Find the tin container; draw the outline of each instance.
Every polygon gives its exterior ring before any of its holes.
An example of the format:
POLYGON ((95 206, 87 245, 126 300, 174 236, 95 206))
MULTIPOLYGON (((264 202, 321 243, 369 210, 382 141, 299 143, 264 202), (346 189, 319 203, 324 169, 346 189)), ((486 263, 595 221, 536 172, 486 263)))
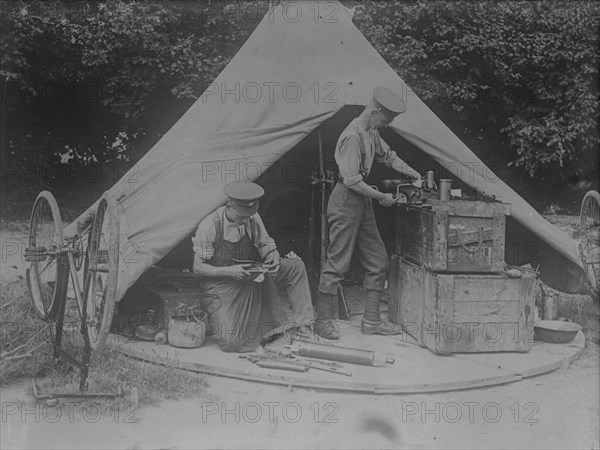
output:
POLYGON ((452 181, 452 179, 440 179, 440 187, 439 185, 440 193, 440 200, 445 201, 446 201, 450 200, 450 196, 452 181))
POLYGON ((554 320, 558 317, 558 313, 559 295, 556 293, 552 293, 543 296, 542 313, 542 320, 554 320))
POLYGON ((196 348, 201 347, 204 343, 206 338, 207 320, 207 313, 200 311, 192 314, 175 314, 170 317, 168 327, 168 343, 172 346, 182 348, 196 348))
POLYGON ((426 184, 427 182, 427 187, 429 190, 433 190, 435 186, 434 176, 434 172, 432 171, 428 171, 427 173, 426 184))

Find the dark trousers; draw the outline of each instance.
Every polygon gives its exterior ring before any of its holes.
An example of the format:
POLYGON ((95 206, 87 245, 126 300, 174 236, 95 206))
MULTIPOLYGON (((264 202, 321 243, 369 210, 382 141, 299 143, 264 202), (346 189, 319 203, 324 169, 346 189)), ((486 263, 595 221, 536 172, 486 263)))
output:
POLYGON ((330 244, 327 250, 327 260, 322 271, 318 290, 326 294, 337 294, 338 285, 349 269, 353 252, 356 245, 361 263, 366 271, 364 277, 363 286, 367 289, 380 291, 384 289, 387 274, 388 262, 386 250, 376 225, 371 198, 366 197, 356 193, 341 183, 337 183, 330 198, 327 210, 330 244))

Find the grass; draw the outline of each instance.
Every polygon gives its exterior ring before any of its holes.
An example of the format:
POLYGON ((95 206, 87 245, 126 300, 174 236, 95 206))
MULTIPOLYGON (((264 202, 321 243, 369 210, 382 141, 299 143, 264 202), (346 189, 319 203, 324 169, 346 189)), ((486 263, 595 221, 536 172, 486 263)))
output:
POLYGON ((556 291, 559 295, 558 310, 558 316, 567 318, 572 321, 582 326, 582 330, 586 338, 586 345, 592 342, 600 345, 600 334, 599 330, 600 322, 600 303, 590 295, 567 294, 556 291))
MULTIPOLYGON (((35 316, 24 281, 21 280, 2 284, 0 292, 0 323, 2 327, 2 354, 13 351, 14 355, 31 354, 23 358, 14 359, 4 358, 0 361, 0 385, 4 386, 12 382, 26 378, 36 378, 39 389, 45 392, 64 392, 77 393, 79 388, 79 370, 68 364, 54 363, 50 341, 50 330, 47 325, 35 316)), ((161 399, 174 399, 206 395, 207 382, 199 375, 188 371, 147 363, 124 356, 116 351, 106 348, 101 351, 92 353, 88 378, 89 392, 101 392, 114 393, 120 385, 128 393, 134 386, 139 391, 139 405, 157 404, 161 399)), ((63 337, 64 349, 74 356, 78 356, 82 347, 82 340, 75 327, 67 327, 63 337)))
POLYGON ((3 283, 0 287, 0 337, 2 358, 0 362, 0 383, 5 384, 15 377, 27 377, 34 376, 38 367, 46 363, 51 357, 51 348, 45 342, 49 335, 48 327, 36 317, 29 300, 29 295, 26 288, 24 279, 7 283, 3 283), (18 357, 30 353, 29 357, 18 357))

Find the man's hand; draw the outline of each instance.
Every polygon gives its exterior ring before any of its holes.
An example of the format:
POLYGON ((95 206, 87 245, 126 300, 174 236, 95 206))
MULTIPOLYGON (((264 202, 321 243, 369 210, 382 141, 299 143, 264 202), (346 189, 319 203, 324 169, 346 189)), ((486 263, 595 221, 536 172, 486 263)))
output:
POLYGON ((239 281, 248 278, 252 274, 246 270, 252 265, 248 264, 238 264, 240 265, 235 265, 227 267, 227 271, 229 276, 234 279, 239 281))
POLYGON ((280 256, 277 250, 275 249, 267 255, 265 259, 265 263, 269 269, 268 274, 275 274, 279 270, 280 260, 280 256))
POLYGON ((392 193, 386 193, 384 198, 382 198, 379 200, 378 200, 381 205, 385 207, 387 207, 391 206, 395 204, 395 201, 392 193))

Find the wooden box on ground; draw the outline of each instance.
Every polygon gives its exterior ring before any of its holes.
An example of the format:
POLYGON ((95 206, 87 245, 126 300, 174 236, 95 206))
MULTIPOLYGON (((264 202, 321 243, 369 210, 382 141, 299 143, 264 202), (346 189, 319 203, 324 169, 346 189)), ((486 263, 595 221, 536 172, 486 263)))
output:
POLYGON ((397 255, 391 255, 390 260, 389 295, 388 314, 391 321, 402 325, 405 332, 412 336, 422 345, 437 353, 528 351, 533 343, 534 292, 535 276, 524 272, 522 278, 511 278, 504 274, 468 274, 436 273, 408 261, 397 255))
POLYGON ((427 203, 432 209, 420 207, 403 207, 397 209, 396 222, 395 252, 413 262, 435 271, 482 272, 482 271, 497 272, 504 270, 505 228, 505 216, 510 214, 510 204, 461 200, 445 201, 428 199, 427 203))

